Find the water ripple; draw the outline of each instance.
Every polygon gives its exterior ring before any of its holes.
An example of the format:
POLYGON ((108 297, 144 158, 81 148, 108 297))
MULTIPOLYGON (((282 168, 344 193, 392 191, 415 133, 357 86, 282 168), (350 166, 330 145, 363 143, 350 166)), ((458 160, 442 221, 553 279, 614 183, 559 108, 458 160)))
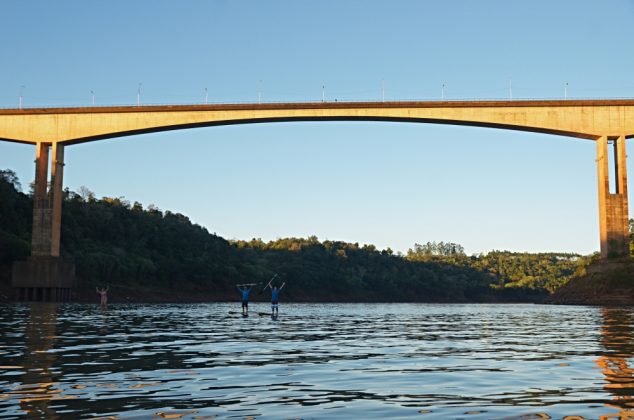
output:
POLYGON ((626 418, 634 407, 634 332, 630 309, 523 305, 320 304, 287 304, 278 319, 270 318, 266 304, 253 304, 252 316, 243 319, 235 304, 115 305, 103 312, 95 305, 0 305, 0 417, 93 418, 310 418, 438 418, 501 419, 626 418))

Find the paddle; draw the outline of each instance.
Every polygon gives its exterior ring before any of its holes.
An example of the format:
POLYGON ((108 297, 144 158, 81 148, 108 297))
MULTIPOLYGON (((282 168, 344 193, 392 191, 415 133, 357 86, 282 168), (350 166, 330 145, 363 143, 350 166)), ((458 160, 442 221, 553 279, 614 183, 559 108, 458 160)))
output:
POLYGON ((260 292, 260 294, 264 292, 265 291, 267 287, 269 287, 271 283, 278 275, 276 272, 274 275, 267 284, 260 292))

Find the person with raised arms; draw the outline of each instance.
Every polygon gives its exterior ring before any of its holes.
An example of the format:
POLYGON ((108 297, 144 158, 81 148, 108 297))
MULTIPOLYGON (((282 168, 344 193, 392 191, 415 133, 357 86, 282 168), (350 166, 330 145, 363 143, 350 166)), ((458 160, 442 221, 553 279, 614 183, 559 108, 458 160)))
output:
POLYGON ((283 282, 281 286, 279 288, 276 286, 271 285, 271 282, 266 286, 271 288, 271 316, 273 317, 277 317, 279 312, 278 310, 279 298, 279 294, 285 284, 285 282, 283 282))
POLYGON ((252 287, 256 284, 253 283, 249 284, 237 284, 236 286, 240 293, 241 293, 242 305, 242 315, 244 316, 248 316, 248 305, 250 293, 252 289, 252 287))
POLYGON ((100 296, 100 306, 103 310, 107 308, 107 293, 109 289, 109 286, 105 287, 107 288, 100 289, 96 286, 96 291, 100 296))

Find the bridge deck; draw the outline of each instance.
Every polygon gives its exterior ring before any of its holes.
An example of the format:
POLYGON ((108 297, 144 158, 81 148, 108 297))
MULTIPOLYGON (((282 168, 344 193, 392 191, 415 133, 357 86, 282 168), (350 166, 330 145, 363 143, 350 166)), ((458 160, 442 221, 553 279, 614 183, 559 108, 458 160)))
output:
POLYGON ((35 144, 39 142, 72 144, 144 133, 219 125, 296 121, 392 121, 462 125, 537 132, 596 140, 601 136, 634 138, 634 99, 589 100, 419 101, 387 102, 325 102, 165 105, 8 109, 0 110, 0 140, 12 141, 35 144))

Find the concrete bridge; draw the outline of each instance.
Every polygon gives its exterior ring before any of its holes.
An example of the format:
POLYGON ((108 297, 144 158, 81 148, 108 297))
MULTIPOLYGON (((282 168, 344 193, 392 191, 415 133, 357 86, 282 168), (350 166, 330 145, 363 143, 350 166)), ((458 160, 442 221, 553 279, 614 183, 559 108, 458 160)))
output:
POLYGON ((600 250, 602 259, 629 257, 629 235, 625 139, 634 137, 634 100, 542 100, 537 101, 432 101, 400 102, 334 102, 144 106, 8 109, 0 111, 0 140, 32 144, 36 147, 35 186, 32 243, 32 256, 28 261, 17 263, 13 270, 13 284, 20 290, 21 298, 29 300, 59 300, 68 298, 75 267, 60 260, 60 243, 64 157, 64 148, 74 144, 145 133, 220 125, 299 121, 389 121, 463 125, 535 132, 580 138, 596 142, 599 204, 600 250), (608 153, 614 153, 614 194, 610 188, 608 153), (51 167, 51 181, 48 187, 49 155, 51 167))

